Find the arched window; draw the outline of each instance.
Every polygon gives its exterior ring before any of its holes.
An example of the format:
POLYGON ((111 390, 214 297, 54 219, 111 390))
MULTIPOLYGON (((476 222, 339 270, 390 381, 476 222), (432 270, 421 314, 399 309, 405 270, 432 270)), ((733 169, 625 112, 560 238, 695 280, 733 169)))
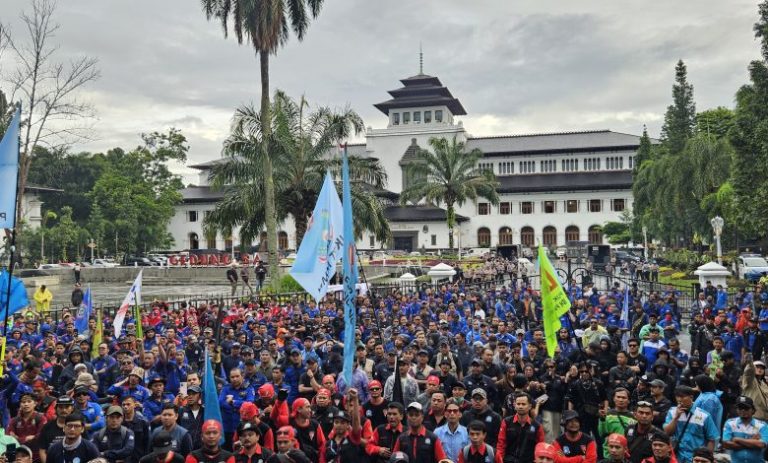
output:
POLYGON ((601 228, 598 225, 594 225, 588 228, 588 239, 591 244, 603 244, 603 236, 601 228))
POLYGON ((534 231, 532 227, 526 226, 521 228, 521 241, 522 245, 529 247, 534 247, 534 231))
POLYGON ((280 231, 278 234, 278 249, 283 250, 287 249, 288 247, 288 235, 285 231, 280 231))
POLYGON ((513 244, 512 240, 513 240, 511 228, 507 227, 502 227, 499 231, 499 245, 509 245, 513 244))
POLYGON ((197 233, 191 232, 193 233, 189 233, 188 237, 189 241, 189 249, 194 250, 200 249, 199 248, 199 238, 197 233))
POLYGON ((557 246, 557 232, 555 227, 551 226, 548 226, 543 228, 543 246, 550 247, 557 246))
POLYGON ((579 237, 580 231, 578 227, 576 226, 571 225, 566 228, 565 232, 566 242, 573 241, 579 241, 579 237))
POLYGON ((491 233, 489 229, 485 227, 478 229, 477 235, 477 239, 478 247, 491 247, 491 233))

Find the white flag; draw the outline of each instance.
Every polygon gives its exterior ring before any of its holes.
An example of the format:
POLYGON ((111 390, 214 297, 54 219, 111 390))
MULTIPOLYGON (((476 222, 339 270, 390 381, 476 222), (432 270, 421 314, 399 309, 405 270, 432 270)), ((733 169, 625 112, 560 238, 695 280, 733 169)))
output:
POLYGON ((141 291, 143 268, 139 273, 121 305, 116 313, 113 325, 115 332, 115 338, 119 338, 126 315, 131 307, 141 304, 141 291))

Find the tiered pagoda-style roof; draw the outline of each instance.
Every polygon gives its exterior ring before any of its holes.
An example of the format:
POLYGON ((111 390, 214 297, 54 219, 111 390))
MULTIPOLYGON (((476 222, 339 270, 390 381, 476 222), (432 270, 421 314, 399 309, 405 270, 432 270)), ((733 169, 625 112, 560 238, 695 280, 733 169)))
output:
POLYGON ((451 93, 440 81, 437 77, 421 74, 400 80, 404 87, 387 92, 394 98, 387 101, 373 105, 386 115, 389 115, 389 111, 393 109, 426 107, 439 106, 447 106, 453 115, 467 115, 466 111, 458 99, 453 97, 451 93))

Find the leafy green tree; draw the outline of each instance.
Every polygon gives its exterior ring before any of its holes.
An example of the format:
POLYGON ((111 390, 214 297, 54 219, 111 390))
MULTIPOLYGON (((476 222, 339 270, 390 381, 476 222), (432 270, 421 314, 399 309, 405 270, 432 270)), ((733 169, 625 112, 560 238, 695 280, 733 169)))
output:
POLYGON ((494 205, 498 204, 499 198, 496 189, 499 184, 492 170, 478 169, 477 164, 484 154, 477 148, 469 152, 465 152, 465 143, 457 141, 456 136, 451 140, 433 137, 428 141, 432 151, 421 149, 417 151, 415 160, 407 165, 405 171, 408 186, 400 194, 400 204, 414 203, 424 200, 430 204, 445 204, 447 211, 447 223, 449 230, 449 248, 454 249, 453 231, 456 222, 455 205, 461 206, 468 200, 475 202, 479 198, 485 198, 494 205))
POLYGON ((640 139, 640 143, 634 159, 634 165, 633 169, 635 174, 638 172, 643 163, 652 159, 653 153, 653 146, 647 131, 647 128, 644 124, 642 135, 640 139))
MULTIPOLYGON (((309 25, 310 16, 315 19, 319 14, 323 0, 202 0, 202 6, 208 20, 213 18, 220 20, 226 37, 231 26, 240 45, 247 39, 258 54, 260 61, 261 93, 260 118, 263 122, 265 141, 271 137, 270 95, 269 76, 269 54, 276 54, 279 48, 287 42, 291 29, 299 40, 303 40, 309 25)), ((271 152, 265 151, 260 153, 264 187, 264 213, 268 244, 268 269, 271 275, 278 275, 276 188, 274 181, 271 152)), ((266 149, 269 144, 262 144, 262 148, 266 149)))
POLYGON ((696 134, 706 134, 711 135, 718 139, 724 139, 728 137, 730 131, 734 124, 735 114, 733 110, 723 107, 719 107, 698 113, 696 117, 696 134))
POLYGON ((602 231, 610 244, 626 244, 632 240, 632 234, 630 228, 627 224, 620 222, 606 222, 602 227, 602 231))
POLYGON ((664 119, 664 123, 662 127, 661 138, 664 146, 672 153, 678 153, 682 151, 688 139, 693 135, 695 126, 696 115, 695 104, 693 94, 693 86, 687 81, 687 67, 683 61, 679 60, 675 69, 675 83, 673 86, 673 104, 668 107, 664 119))
MULTIPOLYGON (((265 221, 265 193, 262 179, 264 174, 260 155, 264 150, 263 144, 269 144, 277 190, 278 219, 282 221, 291 216, 296 224, 297 242, 301 241, 327 171, 340 175, 341 161, 338 156, 327 156, 337 142, 363 130, 363 123, 359 116, 349 109, 336 113, 324 107, 306 115, 305 109, 308 105, 304 99, 297 103, 278 90, 274 98, 271 137, 265 140, 260 116, 253 107, 242 107, 236 112, 231 136, 225 141, 225 161, 212 168, 212 186, 225 192, 225 196, 217 206, 205 219, 206 236, 217 230, 226 235, 239 226, 241 242, 251 242, 259 236, 265 221)), ((356 235, 361 236, 363 230, 372 231, 381 241, 389 238, 389 230, 381 203, 372 190, 384 188, 387 177, 378 160, 353 156, 350 160, 350 176, 352 181, 353 213, 356 235)))
POLYGON ((768 230, 768 157, 768 0, 759 4, 759 20, 754 26, 755 36, 761 40, 762 59, 752 61, 749 66, 750 83, 741 87, 736 94, 735 124, 731 132, 731 142, 735 150, 732 181, 733 197, 738 222, 748 234, 757 237, 765 237, 768 230))

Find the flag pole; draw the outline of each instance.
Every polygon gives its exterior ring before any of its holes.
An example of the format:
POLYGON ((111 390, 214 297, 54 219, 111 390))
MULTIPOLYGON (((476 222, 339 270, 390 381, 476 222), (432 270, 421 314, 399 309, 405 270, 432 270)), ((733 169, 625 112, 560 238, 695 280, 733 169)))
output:
MULTIPOLYGON (((7 339, 8 320, 10 312, 10 304, 12 288, 12 277, 14 266, 14 259, 16 239, 16 216, 19 200, 19 171, 18 166, 20 157, 21 145, 20 133, 17 140, 17 159, 16 182, 16 190, 13 214, 14 216, 13 227, 10 231, 10 256, 8 268, 8 283, 6 293, 6 309, 3 324, 3 354, 4 352, 4 345, 7 339)), ((19 124, 20 122, 21 104, 20 102, 17 111, 19 111, 19 124)), ((1 357, 0 362, 5 360, 1 357)))

